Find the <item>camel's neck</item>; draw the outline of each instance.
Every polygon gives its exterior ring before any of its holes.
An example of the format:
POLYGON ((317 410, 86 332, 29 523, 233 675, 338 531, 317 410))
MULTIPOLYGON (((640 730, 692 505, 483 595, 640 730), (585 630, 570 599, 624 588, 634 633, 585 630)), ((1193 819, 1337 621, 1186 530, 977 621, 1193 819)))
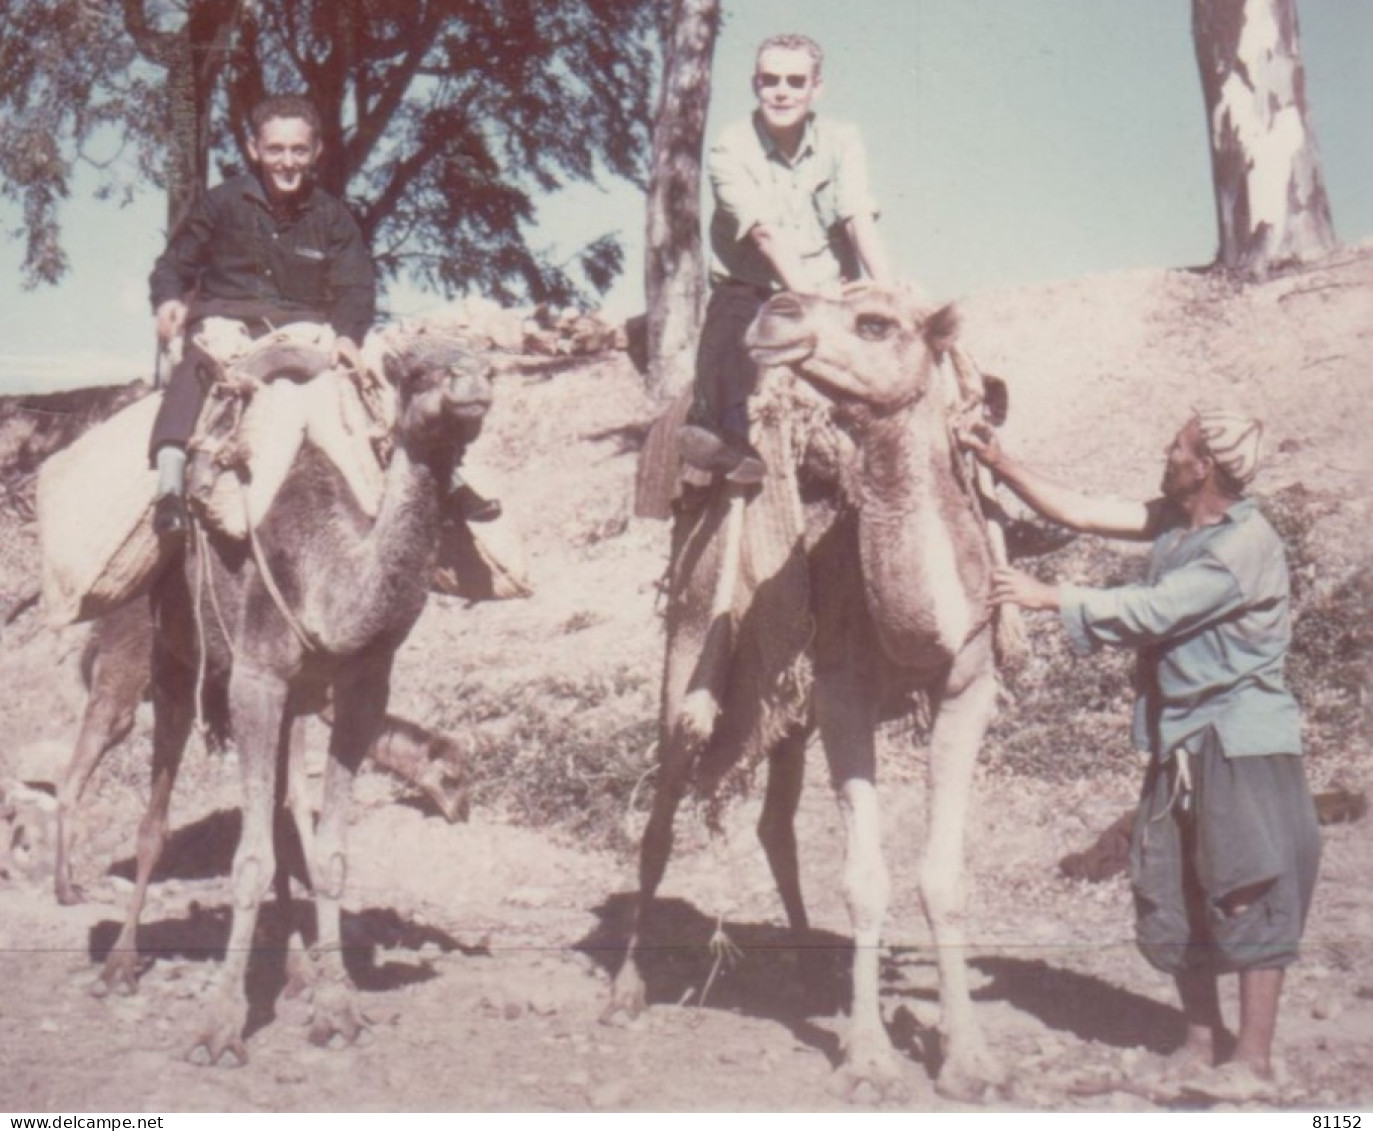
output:
POLYGON ((449 461, 402 444, 397 447, 388 470, 381 505, 371 530, 347 553, 340 555, 333 580, 319 589, 329 595, 329 610, 319 620, 319 631, 325 647, 334 654, 348 654, 383 636, 406 633, 423 608, 437 551, 440 516, 439 487, 448 480, 449 461))
POLYGON ((990 569, 987 542, 969 496, 957 479, 951 442, 938 398, 931 396, 891 416, 868 421, 861 437, 858 478, 860 546, 868 603, 885 650, 898 663, 924 667, 932 659, 951 658, 988 618, 987 598, 990 569))

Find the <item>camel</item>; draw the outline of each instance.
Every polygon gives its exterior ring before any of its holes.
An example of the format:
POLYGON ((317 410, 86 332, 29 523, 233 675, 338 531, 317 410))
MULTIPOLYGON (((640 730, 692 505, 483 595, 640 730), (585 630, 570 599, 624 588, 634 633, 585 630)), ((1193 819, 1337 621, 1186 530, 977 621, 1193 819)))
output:
MULTIPOLYGON (((103 758, 132 732, 137 708, 151 693, 153 624, 148 602, 134 599, 96 621, 82 656, 82 673, 89 693, 77 740, 57 790, 55 876, 55 894, 60 905, 78 905, 84 898, 72 879, 72 859, 80 821, 81 802, 89 781, 103 758)), ((369 750, 368 757, 376 764, 421 789, 450 824, 467 818, 468 804, 464 758, 455 741, 404 718, 388 715, 382 731, 369 750)), ((221 744, 226 703, 207 704, 207 737, 215 745, 221 744)), ((294 780, 287 786, 290 797, 298 786, 294 780)))
MULTIPOLYGON (((836 487, 779 472, 787 444, 763 448, 770 469, 760 497, 745 505, 745 488, 718 482, 695 508, 683 497, 674 522, 656 793, 640 851, 638 898, 625 962, 614 980, 610 1009, 636 1014, 645 1006, 645 986, 636 958, 648 913, 671 852, 674 813, 690 788, 710 794, 727 766, 751 747, 769 767, 758 833, 797 941, 810 929, 800 886, 794 819, 801 793, 806 743, 818 729, 835 788, 846 840, 842 885, 853 926, 852 1011, 841 1069, 850 1092, 864 1082, 886 1094, 902 1092, 897 1061, 879 1013, 879 949, 889 887, 879 834, 875 727, 895 710, 910 710, 910 692, 924 691, 930 706, 929 821, 918 885, 937 956, 941 1003, 939 1091, 963 1099, 981 1099, 1004 1080, 972 1010, 964 954, 964 840, 974 764, 997 694, 991 543, 963 462, 954 445, 938 359, 952 348, 958 328, 955 309, 916 310, 896 292, 869 286, 848 289, 842 299, 778 294, 763 307, 749 331, 748 347, 762 374, 759 400, 780 381, 819 398, 839 440, 798 452, 792 463, 826 467, 836 487), (770 490, 782 498, 767 519, 776 526, 788 503, 805 516, 792 570, 757 580, 750 591, 740 578, 746 515, 765 505, 770 490), (809 665, 809 679, 798 679, 796 665, 760 666, 762 657, 790 634, 809 665), (779 601, 772 591, 789 585, 794 596, 779 601)), ((783 429, 776 425, 759 433, 759 445, 783 429)))
MULTIPOLYGON (((150 593, 156 631, 152 656, 154 721, 151 801, 138 838, 135 910, 140 904, 167 833, 167 806, 194 719, 199 678, 226 686, 229 728, 240 755, 243 828, 231 871, 232 911, 226 957, 187 1058, 206 1065, 245 1063, 246 971, 261 902, 274 873, 273 818, 285 786, 283 763, 298 718, 318 708, 327 687, 335 704, 320 817, 305 856, 316 909, 310 1039, 320 1045, 352 1043, 366 1028, 341 959, 340 910, 347 870, 345 835, 353 775, 384 724, 393 658, 424 608, 439 537, 442 492, 464 445, 473 439, 491 402, 491 366, 463 341, 420 331, 395 340, 385 358, 386 376, 398 393, 395 443, 378 512, 369 519, 337 467, 307 439, 248 543, 205 530, 188 545, 182 564, 159 575, 150 593)), ((131 914, 106 963, 104 981, 133 983, 138 959, 131 914)))

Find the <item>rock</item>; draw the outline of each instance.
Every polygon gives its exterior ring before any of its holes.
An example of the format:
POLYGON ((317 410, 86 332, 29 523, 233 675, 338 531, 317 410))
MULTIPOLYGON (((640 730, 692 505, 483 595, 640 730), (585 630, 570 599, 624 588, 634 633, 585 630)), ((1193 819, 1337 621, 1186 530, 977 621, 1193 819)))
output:
POLYGON ((522 906, 532 908, 538 908, 547 906, 556 898, 556 893, 550 888, 531 886, 526 886, 514 890, 506 896, 504 902, 513 906, 522 906))
POLYGON ((1318 1020, 1331 1021, 1338 1019, 1344 1011, 1344 1003, 1334 995, 1327 994, 1316 1001, 1311 1010, 1312 1017, 1318 1020))

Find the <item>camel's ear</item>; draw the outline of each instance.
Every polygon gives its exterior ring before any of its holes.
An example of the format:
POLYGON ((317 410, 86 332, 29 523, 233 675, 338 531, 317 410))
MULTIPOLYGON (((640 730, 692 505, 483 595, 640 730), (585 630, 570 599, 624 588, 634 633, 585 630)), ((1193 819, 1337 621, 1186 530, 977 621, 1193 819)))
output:
POLYGON ((389 383, 396 389, 402 388, 405 375, 405 367, 400 353, 393 348, 387 348, 382 355, 384 375, 389 383))
POLYGON ((999 377, 991 374, 983 374, 984 395, 983 410, 988 422, 997 427, 1004 425, 1008 417, 1009 409, 1009 389, 1005 381, 999 377))
POLYGON ((960 329, 960 317, 954 304, 951 303, 937 309, 926 317, 922 330, 923 336, 931 351, 938 355, 942 354, 951 348, 956 340, 960 329))

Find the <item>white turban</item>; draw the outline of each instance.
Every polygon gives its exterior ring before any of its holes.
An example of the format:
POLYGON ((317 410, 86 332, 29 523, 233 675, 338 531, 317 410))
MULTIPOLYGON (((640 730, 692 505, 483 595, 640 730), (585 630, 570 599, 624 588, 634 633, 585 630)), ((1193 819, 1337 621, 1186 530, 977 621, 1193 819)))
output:
POLYGON ((1256 419, 1233 412, 1217 410, 1198 410, 1195 415, 1199 423, 1201 436, 1209 453, 1219 467, 1241 487, 1246 487, 1256 475, 1261 457, 1263 425, 1256 419))

